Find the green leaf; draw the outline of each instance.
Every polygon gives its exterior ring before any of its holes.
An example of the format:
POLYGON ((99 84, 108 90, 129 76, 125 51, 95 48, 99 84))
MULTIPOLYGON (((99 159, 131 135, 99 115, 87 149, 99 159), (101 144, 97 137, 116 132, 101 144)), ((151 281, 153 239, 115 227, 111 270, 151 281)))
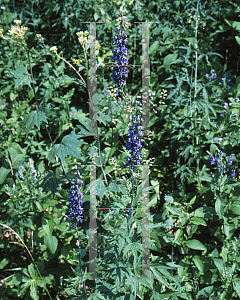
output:
POLYGON ((180 215, 180 211, 178 210, 176 209, 178 208, 166 206, 167 210, 172 214, 175 215, 180 215))
POLYGON ((213 290, 214 286, 208 286, 200 290, 197 294, 197 300, 204 300, 209 299, 209 297, 213 290))
POLYGON ((225 266, 225 264, 224 260, 223 260, 219 258, 213 258, 214 263, 216 266, 220 274, 222 274, 224 270, 225 266))
POLYGON ((221 219, 223 216, 224 210, 224 206, 221 200, 222 199, 217 198, 217 200, 215 202, 215 209, 217 214, 221 219))
POLYGON ((202 274, 204 271, 204 267, 203 262, 201 258, 202 257, 196 256, 195 257, 194 255, 193 260, 196 266, 199 270, 202 274))
POLYGON ((191 221, 193 224, 207 226, 207 225, 204 219, 203 219, 199 217, 193 217, 192 216, 191 221))
POLYGON ((174 200, 172 196, 168 195, 165 195, 164 198, 164 200, 168 202, 169 203, 173 203, 173 199, 174 200))
POLYGON ((238 44, 240 45, 240 37, 236 36, 235 37, 235 38, 238 44))
POLYGON ((240 22, 235 21, 231 21, 224 19, 227 24, 231 27, 234 27, 232 28, 240 32, 240 22))
POLYGON ((99 123, 103 123, 106 127, 106 123, 107 125, 111 120, 111 118, 107 115, 106 115, 101 111, 97 111, 97 119, 99 123))
POLYGON ((164 60, 163 64, 167 72, 169 69, 171 64, 176 60, 178 55, 176 54, 178 53, 174 53, 172 54, 168 54, 164 59, 164 60))
POLYGON ((10 261, 6 258, 5 258, 1 260, 0 265, 0 269, 3 269, 9 262, 10 261))
POLYGON ((174 293, 173 291, 171 292, 165 292, 160 294, 156 291, 154 289, 154 299, 171 299, 171 296, 175 296, 183 293, 179 292, 176 291, 174 293))
POLYGON ((36 46, 38 41, 37 37, 36 36, 36 32, 32 33, 30 36, 29 34, 26 40, 28 50, 32 49, 31 48, 36 46))
POLYGON ((192 239, 185 242, 185 243, 188 247, 188 248, 196 250, 202 250, 204 251, 208 249, 199 241, 195 239, 192 239))
POLYGON ((178 229, 176 232, 174 242, 175 242, 182 236, 183 232, 183 230, 182 229, 178 229))
POLYGON ((239 298, 240 296, 240 281, 235 279, 236 280, 231 281, 233 282, 233 287, 236 292, 239 298))
POLYGON ((99 179, 97 181, 97 194, 100 198, 101 202, 103 197, 105 194, 107 198, 109 198, 107 189, 105 185, 103 180, 99 179))
POLYGON ((58 243, 58 239, 54 236, 52 236, 47 234, 45 235, 44 236, 44 242, 52 254, 56 254, 55 253, 57 249, 58 243))
POLYGON ((149 208, 156 204, 157 203, 157 199, 158 197, 156 193, 154 196, 153 194, 153 196, 150 200, 149 205, 148 203, 149 208))
POLYGON ((32 113, 27 114, 23 122, 24 123, 26 127, 26 132, 28 137, 28 135, 30 130, 31 130, 35 124, 40 131, 40 124, 43 120, 46 123, 48 123, 46 115, 41 111, 37 110, 35 111, 30 112, 32 113))
POLYGON ((22 148, 21 147, 18 143, 12 143, 10 147, 8 149, 9 154, 10 154, 12 165, 15 169, 16 168, 20 161, 24 161, 25 159, 26 153, 26 149, 22 148))
POLYGON ((202 218, 207 219, 211 218, 214 214, 215 212, 214 208, 206 206, 202 206, 204 207, 201 207, 195 210, 194 215, 195 217, 199 217, 202 218))
POLYGON ((64 162, 65 157, 69 155, 70 156, 75 157, 81 159, 78 148, 79 144, 87 144, 86 142, 80 141, 77 139, 81 136, 75 134, 75 128, 72 133, 71 131, 71 134, 67 135, 62 139, 61 144, 55 144, 51 150, 49 154, 49 161, 48 165, 49 165, 53 158, 56 156, 60 157, 61 161, 64 162))
MULTIPOLYGON (((42 187, 44 192, 46 193, 50 191, 52 191, 51 192, 54 198, 58 185, 58 181, 59 182, 55 175, 51 170, 43 180, 43 182, 38 186, 41 187, 42 187)), ((55 199, 54 201, 56 201, 55 199)))
POLYGON ((11 169, 6 169, 6 168, 2 166, 0 169, 0 185, 3 184, 3 183, 5 180, 8 174, 10 173, 11 169))
POLYGON ((240 215, 240 201, 233 201, 231 205, 231 211, 234 213, 232 214, 240 215))
POLYGON ((17 62, 16 61, 15 66, 16 71, 12 71, 15 81, 15 88, 19 87, 20 86, 27 85, 31 88, 32 88, 31 83, 35 83, 34 82, 29 74, 27 70, 27 66, 24 66, 22 62, 21 63, 17 62))
POLYGON ((189 42, 189 45, 190 43, 193 47, 196 42, 196 38, 194 37, 187 37, 189 38, 185 38, 183 39, 189 42))
POLYGON ((150 269, 152 272, 155 278, 164 285, 168 287, 169 289, 170 287, 168 283, 163 277, 160 272, 157 271, 154 267, 150 267, 150 269))
POLYGON ((155 41, 150 47, 150 54, 152 54, 157 51, 157 50, 159 47, 159 41, 155 41))

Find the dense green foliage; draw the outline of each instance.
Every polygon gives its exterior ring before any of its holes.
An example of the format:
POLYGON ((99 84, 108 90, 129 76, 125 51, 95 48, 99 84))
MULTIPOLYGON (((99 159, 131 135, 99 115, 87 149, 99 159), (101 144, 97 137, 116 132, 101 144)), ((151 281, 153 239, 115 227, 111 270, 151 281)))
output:
MULTIPOLYGON (((114 94, 103 95, 103 87, 112 90, 112 67, 97 69, 98 130, 99 138, 94 137, 88 129, 89 103, 88 92, 82 80, 70 66, 49 50, 55 45, 64 59, 72 64, 72 59, 83 60, 76 68, 87 82, 88 63, 76 34, 80 31, 89 31, 89 22, 97 22, 97 38, 101 48, 97 52, 97 64, 111 62, 117 14, 123 1, 25 0, 14 1, 0 0, 0 28, 5 38, 16 20, 22 20, 22 25, 29 28, 25 38, 27 52, 20 45, 0 38, 0 202, 1 206, 0 225, 0 294, 2 300, 17 299, 174 299, 198 300, 203 299, 240 299, 239 263, 240 219, 239 133, 240 83, 239 57, 240 43, 240 8, 235 2, 215 0, 125 1, 126 17, 131 26, 126 30, 128 37, 128 60, 131 65, 140 65, 142 52, 142 26, 139 22, 152 22, 149 27, 151 92, 151 107, 150 116, 151 136, 142 138, 142 165, 149 165, 150 248, 151 252, 150 263, 151 279, 141 278, 141 210, 134 210, 129 238, 127 232, 128 210, 97 210, 98 264, 98 276, 103 279, 92 280, 88 271, 89 259, 89 183, 90 165, 97 165, 97 207, 130 208, 132 183, 130 169, 123 165, 128 154, 125 147, 131 115, 127 96, 123 99, 125 111, 117 104, 114 94), (69 196, 71 184, 69 180, 78 171, 82 177, 84 220, 78 227, 78 232, 69 226, 69 196), (19 167, 26 162, 22 180, 19 167), (33 73, 33 81, 30 76, 29 57, 33 73), (36 34, 42 34, 42 42, 37 41, 36 34), (209 157, 214 157, 215 164, 210 164, 209 157), (128 251, 130 269, 126 264, 128 251)), ((134 102, 141 96, 141 68, 130 67, 126 88, 134 102)), ((140 165, 135 171, 134 208, 141 207, 142 169, 140 165)))

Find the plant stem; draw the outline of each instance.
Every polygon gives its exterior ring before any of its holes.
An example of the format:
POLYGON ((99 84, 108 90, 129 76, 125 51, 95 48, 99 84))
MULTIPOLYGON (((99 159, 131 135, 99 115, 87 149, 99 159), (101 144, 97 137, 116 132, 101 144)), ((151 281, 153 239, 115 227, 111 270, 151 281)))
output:
MULTIPOLYGON (((83 275, 81 263, 81 251, 80 253, 81 246, 81 242, 77 226, 76 225, 77 236, 78 234, 79 248, 79 262, 80 270, 82 278, 83 280, 83 275)), ((87 299, 86 287, 85 286, 85 281, 83 281, 84 290, 86 298, 87 299)))

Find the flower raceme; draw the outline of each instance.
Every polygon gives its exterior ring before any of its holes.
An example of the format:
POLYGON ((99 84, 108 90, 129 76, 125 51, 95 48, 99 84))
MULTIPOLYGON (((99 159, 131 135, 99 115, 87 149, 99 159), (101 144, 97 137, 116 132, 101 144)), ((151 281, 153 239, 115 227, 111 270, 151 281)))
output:
POLYGON ((135 169, 134 164, 140 165, 141 160, 140 156, 143 155, 139 153, 140 150, 142 146, 141 145, 141 139, 139 139, 138 135, 142 135, 142 132, 138 131, 143 128, 140 125, 140 116, 138 110, 132 117, 132 125, 130 129, 129 130, 127 142, 126 147, 127 150, 130 150, 130 155, 132 156, 127 158, 127 163, 124 164, 124 166, 132 165, 131 166, 131 170, 133 170, 135 169))
MULTIPOLYGON (((221 173, 222 175, 226 174, 226 170, 227 166, 223 163, 223 152, 219 150, 220 158, 212 156, 213 155, 209 154, 209 160, 211 165, 214 165, 216 163, 218 168, 217 168, 221 173)), ((232 166, 234 159, 234 155, 230 155, 229 161, 226 163, 230 166, 232 166)), ((228 179, 229 180, 230 180, 232 179, 230 178, 235 176, 235 170, 231 170, 231 174, 228 179)))
POLYGON ((27 178, 25 179, 29 180, 30 178, 31 182, 31 185, 33 185, 37 183, 38 179, 39 175, 40 176, 39 172, 35 169, 33 160, 29 158, 29 161, 26 165, 26 162, 23 162, 18 168, 19 179, 24 180, 24 174, 26 171, 27 178))
POLYGON ((114 82, 118 84, 118 87, 122 87, 120 86, 126 82, 123 79, 123 75, 126 77, 128 77, 128 73, 124 68, 128 63, 128 61, 126 57, 128 52, 128 50, 124 44, 125 43, 127 42, 126 36, 127 38, 127 36, 123 30, 122 34, 120 28, 119 30, 119 34, 114 37, 115 40, 114 40, 113 44, 116 45, 117 43, 118 47, 116 50, 113 50, 113 61, 117 61, 117 67, 114 67, 114 71, 112 77, 114 81, 114 82))
MULTIPOLYGON (((126 18, 127 17, 123 16, 123 11, 127 11, 122 9, 121 8, 122 16, 117 19, 118 22, 119 20, 121 24, 117 27, 118 31, 118 34, 114 36, 114 40, 113 45, 117 45, 118 46, 116 50, 113 50, 113 62, 117 61, 117 65, 114 68, 114 70, 112 76, 114 83, 116 83, 119 89, 123 84, 127 83, 123 79, 123 75, 128 78, 128 73, 125 69, 129 63, 127 58, 128 50, 124 44, 128 43, 127 42, 127 36, 124 30, 126 30, 126 26, 128 26, 128 24, 125 20, 126 18)), ((118 91, 117 90, 116 95, 118 95, 118 91)))
POLYGON ((83 215, 82 217, 83 210, 82 206, 83 204, 83 200, 82 195, 83 197, 83 193, 80 189, 82 186, 83 181, 78 178, 77 177, 77 176, 73 178, 72 181, 76 179, 76 182, 70 187, 71 193, 69 193, 69 210, 70 212, 69 216, 70 220, 76 222, 74 223, 76 224, 70 226, 73 228, 76 228, 79 221, 81 224, 83 221, 83 215))

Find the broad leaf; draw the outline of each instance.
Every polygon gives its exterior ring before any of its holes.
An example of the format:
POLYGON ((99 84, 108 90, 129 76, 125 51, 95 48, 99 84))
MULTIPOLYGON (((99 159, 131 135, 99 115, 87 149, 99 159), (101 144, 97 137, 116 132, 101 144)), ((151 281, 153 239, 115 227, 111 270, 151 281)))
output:
POLYGON ((31 130, 35 124, 40 131, 40 123, 43 121, 47 123, 48 123, 46 115, 41 111, 38 110, 34 111, 30 112, 32 113, 27 114, 23 122, 25 124, 26 128, 26 133, 28 137, 28 135, 30 130, 31 130))
POLYGON ((53 158, 56 156, 60 157, 61 161, 64 162, 65 157, 69 155, 70 156, 75 157, 81 159, 78 148, 79 144, 86 144, 85 142, 81 141, 80 141, 77 139, 81 136, 75 134, 75 128, 74 131, 70 134, 65 136, 62 140, 61 144, 55 144, 51 150, 49 154, 49 161, 48 165, 49 165, 53 158))
POLYGON ((185 242, 185 243, 188 247, 188 248, 196 250, 202 250, 204 251, 208 249, 199 241, 195 239, 192 239, 185 242))
POLYGON ((15 65, 16 71, 12 71, 15 81, 15 88, 18 88, 20 86, 27 85, 31 88, 32 88, 31 83, 35 83, 34 82, 31 78, 27 70, 27 66, 24 66, 22 62, 21 63, 17 62, 16 63, 15 65))
POLYGON ((36 36, 36 32, 33 33, 27 37, 26 41, 27 45, 27 47, 30 51, 31 48, 36 46, 38 41, 37 37, 36 36))
POLYGON ((44 242, 52 254, 56 254, 55 253, 57 249, 58 243, 58 239, 54 236, 46 234, 45 236, 44 234, 44 242))

